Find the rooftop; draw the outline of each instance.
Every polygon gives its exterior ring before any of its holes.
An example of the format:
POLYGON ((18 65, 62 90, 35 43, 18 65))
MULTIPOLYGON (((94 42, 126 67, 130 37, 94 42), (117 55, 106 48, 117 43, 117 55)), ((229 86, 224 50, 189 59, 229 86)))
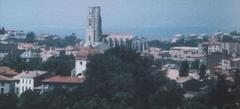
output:
POLYGON ((37 70, 33 71, 25 71, 13 77, 14 79, 25 78, 34 78, 42 75, 48 73, 45 71, 40 71, 37 70))
POLYGON ((174 47, 171 49, 184 50, 198 50, 198 47, 174 47))
POLYGON ((46 83, 57 83, 72 84, 79 84, 84 82, 84 79, 82 78, 73 77, 67 76, 53 76, 53 77, 46 79, 41 82, 46 83))
POLYGON ((12 79, 4 76, 0 75, 0 81, 12 81, 12 79))
POLYGON ((4 76, 9 75, 9 76, 13 75, 13 76, 18 74, 15 70, 10 68, 6 66, 0 66, 0 75, 6 75, 4 76))
POLYGON ((95 48, 93 47, 85 47, 83 48, 84 47, 80 48, 80 49, 77 54, 76 57, 76 59, 81 59, 86 60, 88 57, 96 54, 100 52, 95 48))

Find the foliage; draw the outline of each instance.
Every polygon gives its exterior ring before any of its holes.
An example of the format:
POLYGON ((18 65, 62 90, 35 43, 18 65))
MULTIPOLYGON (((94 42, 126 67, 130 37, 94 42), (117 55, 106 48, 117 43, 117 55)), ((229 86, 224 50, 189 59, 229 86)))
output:
POLYGON ((206 65, 202 64, 201 63, 200 68, 199 75, 202 80, 205 76, 206 74, 206 65))
MULTIPOLYGON (((118 109, 125 108, 142 109, 151 108, 151 104, 149 101, 154 97, 151 95, 157 94, 158 90, 165 87, 169 81, 165 76, 163 72, 156 71, 155 69, 151 67, 153 62, 151 58, 146 57, 142 57, 133 50, 126 48, 118 47, 120 48, 111 49, 105 52, 105 54, 99 54, 91 57, 89 64, 87 64, 86 79, 84 86, 86 86, 87 93, 88 97, 93 98, 89 101, 94 100, 96 97, 101 99, 100 101, 104 100, 104 103, 109 104, 110 108, 118 109)), ((177 107, 179 102, 181 102, 182 94, 180 90, 177 86, 176 83, 172 83, 172 87, 169 86, 169 90, 164 94, 167 96, 160 96, 162 100, 154 102, 160 102, 164 99, 167 99, 170 95, 172 99, 171 103, 172 102, 171 106, 166 104, 166 107, 177 107)))
POLYGON ((199 68, 200 61, 198 60, 194 60, 196 61, 192 62, 191 66, 191 70, 192 69, 198 70, 199 68))
POLYGON ((55 75, 68 75, 68 77, 71 73, 72 68, 73 69, 75 65, 74 57, 73 55, 67 56, 69 55, 61 55, 57 57, 50 57, 47 61, 42 64, 43 68, 44 69, 45 69, 50 73, 54 74, 55 75))
POLYGON ((36 92, 31 91, 33 90, 28 90, 23 93, 21 95, 19 99, 20 99, 19 106, 20 109, 41 109, 42 103, 41 105, 40 99, 39 101, 40 95, 36 92))
POLYGON ((30 59, 29 62, 28 62, 20 57, 20 55, 24 52, 22 51, 16 51, 12 53, 10 53, 1 61, 1 65, 3 66, 7 66, 11 68, 17 70, 15 71, 20 72, 24 70, 38 70, 42 69, 41 64, 41 60, 42 62, 41 58, 37 57, 39 58, 30 59))
POLYGON ((189 65, 188 61, 183 61, 180 66, 179 71, 179 76, 182 77, 187 77, 189 72, 189 65))
POLYGON ((26 38, 26 42, 29 43, 34 43, 35 41, 36 36, 34 32, 29 32, 31 33, 27 33, 26 38))
POLYGON ((0 97, 0 108, 3 109, 17 109, 18 99, 17 95, 13 94, 1 94, 0 97))
POLYGON ((45 40, 37 42, 41 45, 44 45, 54 47, 61 47, 59 48, 65 47, 70 45, 74 45, 80 42, 80 40, 75 37, 77 36, 68 36, 63 39, 64 38, 51 38, 51 36, 48 36, 50 37, 45 40))
POLYGON ((6 32, 4 27, 3 26, 0 30, 0 35, 4 35, 5 33, 6 32))

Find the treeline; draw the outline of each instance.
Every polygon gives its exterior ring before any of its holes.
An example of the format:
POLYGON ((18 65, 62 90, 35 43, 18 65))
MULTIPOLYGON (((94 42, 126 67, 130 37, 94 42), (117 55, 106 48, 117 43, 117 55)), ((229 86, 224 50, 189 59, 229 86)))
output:
POLYGON ((15 70, 20 73, 23 71, 40 70, 42 70, 47 71, 47 72, 52 74, 53 75, 65 75, 69 76, 71 75, 71 71, 75 66, 75 60, 73 55, 65 55, 64 53, 60 53, 60 55, 56 57, 54 56, 49 58, 47 61, 43 62, 41 58, 39 57, 33 58, 28 61, 27 60, 20 57, 20 55, 24 52, 22 51, 16 51, 12 53, 9 53, 4 59, 0 61, 0 65, 3 66, 7 66, 15 70))
POLYGON ((87 65, 87 71, 85 72, 86 80, 78 89, 70 91, 63 89, 56 89, 40 95, 37 93, 30 91, 26 91, 18 98, 14 95, 2 95, 0 98, 0 108, 3 109, 239 109, 240 91, 240 78, 238 70, 233 73, 234 77, 232 81, 220 76, 219 77, 214 85, 207 91, 203 92, 192 98, 188 99, 184 98, 184 90, 174 81, 169 80, 166 76, 164 72, 160 71, 159 66, 153 64, 154 60, 150 57, 143 57, 136 53, 135 51, 128 48, 116 48, 108 50, 103 54, 98 54, 94 56, 90 57, 90 61, 87 65))

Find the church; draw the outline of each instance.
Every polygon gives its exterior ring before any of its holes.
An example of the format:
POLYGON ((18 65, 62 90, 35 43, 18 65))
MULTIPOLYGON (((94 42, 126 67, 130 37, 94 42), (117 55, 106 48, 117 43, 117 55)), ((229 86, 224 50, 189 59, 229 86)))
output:
POLYGON ((148 41, 146 38, 142 37, 138 37, 134 35, 130 34, 114 33, 107 33, 103 34, 102 31, 102 26, 101 9, 98 5, 94 7, 90 7, 88 8, 87 25, 85 35, 85 41, 79 51, 76 57, 75 58, 75 67, 72 71, 71 75, 74 76, 81 77, 79 78, 84 78, 84 72, 86 69, 86 65, 88 61, 88 57, 95 54, 100 53, 102 53, 109 48, 113 48, 119 46, 124 46, 132 48, 136 50, 136 52, 142 53, 146 51, 148 48, 148 41))

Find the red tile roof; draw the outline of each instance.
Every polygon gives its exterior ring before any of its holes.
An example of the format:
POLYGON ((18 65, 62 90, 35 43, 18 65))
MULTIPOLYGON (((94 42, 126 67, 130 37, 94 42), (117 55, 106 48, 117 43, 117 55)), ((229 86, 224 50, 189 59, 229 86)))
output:
POLYGON ((12 81, 12 79, 4 76, 0 75, 0 81, 12 81))
POLYGON ((18 74, 15 70, 5 66, 0 66, 0 75, 9 76, 14 76, 18 74))
POLYGON ((41 82, 46 83, 59 83, 74 84, 78 84, 83 83, 84 79, 82 78, 73 77, 67 76, 53 76, 53 77, 46 79, 41 82))

